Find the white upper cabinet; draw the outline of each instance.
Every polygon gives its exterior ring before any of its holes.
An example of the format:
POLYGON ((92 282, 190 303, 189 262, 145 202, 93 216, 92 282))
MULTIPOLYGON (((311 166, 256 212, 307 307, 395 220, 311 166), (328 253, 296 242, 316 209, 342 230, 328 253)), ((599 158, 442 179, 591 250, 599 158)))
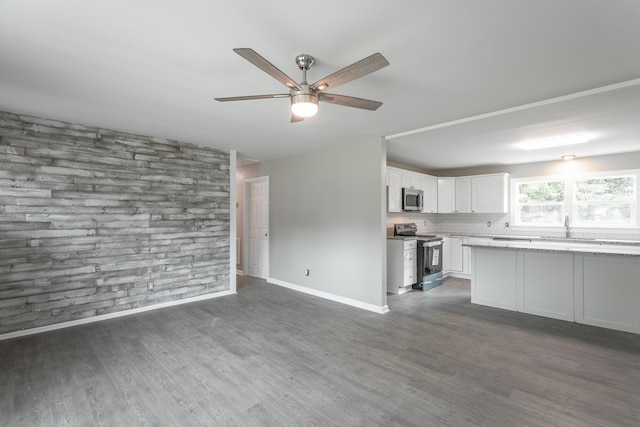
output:
POLYGON ((456 177, 455 180, 455 213, 468 213, 472 212, 472 192, 471 177, 456 177))
POLYGON ((423 175, 415 172, 406 171, 402 171, 402 188, 421 189, 422 182, 421 177, 423 175))
POLYGON ((387 167, 387 208, 388 212, 402 212, 402 171, 399 169, 387 167))
POLYGON ((509 213, 509 173, 502 173, 470 176, 437 178, 437 177, 387 166, 388 206, 388 212, 402 212, 402 188, 410 188, 422 190, 424 194, 422 213, 509 213))
POLYGON ((471 177, 471 211, 475 213, 508 213, 509 209, 509 192, 508 188, 509 182, 509 174, 504 173, 497 174, 481 175, 471 177))
POLYGON ((460 177, 452 178, 438 178, 438 213, 467 213, 471 212, 471 181, 469 177, 460 177))
POLYGON ((388 188, 387 203, 387 208, 388 212, 402 212, 402 188, 409 188, 422 190, 424 192, 423 207, 422 213, 437 213, 437 199, 438 189, 437 178, 432 176, 415 172, 400 169, 392 167, 387 167, 387 184, 388 188))
POLYGON ((437 213, 455 213, 455 178, 437 178, 437 213))
POLYGON ((509 174, 505 173, 451 178, 438 178, 438 213, 508 213, 509 205, 509 194, 508 190, 509 182, 509 174))
POLYGON ((438 213, 438 179, 435 177, 427 175, 422 175, 422 189, 424 193, 423 208, 422 213, 438 213))

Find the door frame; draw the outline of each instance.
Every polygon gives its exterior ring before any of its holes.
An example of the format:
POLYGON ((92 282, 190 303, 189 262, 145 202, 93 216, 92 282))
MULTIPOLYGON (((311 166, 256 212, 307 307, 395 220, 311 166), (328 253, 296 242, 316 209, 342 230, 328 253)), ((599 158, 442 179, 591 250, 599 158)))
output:
MULTIPOLYGON (((271 196, 269 175, 259 177, 244 179, 244 197, 243 232, 242 244, 243 246, 243 270, 246 275, 249 275, 250 257, 250 223, 249 225, 251 210, 250 200, 251 196, 249 188, 252 184, 261 181, 266 183, 268 190, 268 197, 267 202, 270 212, 270 200, 271 196)), ((270 271, 270 257, 267 267, 267 278, 269 277, 270 271)), ((271 217, 269 214, 269 235, 270 233, 270 229, 271 217)), ((270 251, 269 245, 266 250, 270 251)), ((268 236, 270 241, 270 236, 268 236)))

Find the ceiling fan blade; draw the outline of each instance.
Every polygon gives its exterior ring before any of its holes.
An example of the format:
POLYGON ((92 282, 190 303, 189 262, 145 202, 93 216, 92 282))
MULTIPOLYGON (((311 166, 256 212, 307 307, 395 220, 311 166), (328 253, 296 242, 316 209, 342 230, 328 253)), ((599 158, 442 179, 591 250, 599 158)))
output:
POLYGON ((276 67, 263 57, 253 50, 249 48, 235 48, 234 51, 248 61, 291 89, 295 89, 300 90, 301 88, 299 84, 288 76, 286 74, 276 67))
POLYGON ((224 102, 233 101, 249 100, 262 99, 281 98, 290 97, 290 94, 269 94, 267 95, 261 95, 245 96, 229 97, 215 98, 216 101, 224 102))
POLYGON ((322 91, 329 88, 333 89, 341 85, 364 76, 387 66, 390 63, 379 53, 375 53, 328 76, 313 83, 310 87, 317 91, 322 91))
POLYGON ((304 120, 304 118, 302 117, 297 116, 293 114, 291 116, 291 123, 300 122, 304 120))
POLYGON ((358 108, 363 109, 374 111, 378 109, 383 103, 382 102, 354 97, 320 92, 318 96, 319 101, 350 107, 358 108))

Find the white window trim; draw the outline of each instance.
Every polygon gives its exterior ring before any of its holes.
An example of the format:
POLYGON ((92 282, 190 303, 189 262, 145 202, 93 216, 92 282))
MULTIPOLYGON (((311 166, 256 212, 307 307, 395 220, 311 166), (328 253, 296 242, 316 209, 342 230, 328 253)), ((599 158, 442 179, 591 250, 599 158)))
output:
POLYGON ((525 225, 517 223, 516 196, 517 187, 520 183, 561 180, 565 182, 565 195, 564 212, 569 214, 571 229, 574 231, 614 230, 617 232, 622 232, 626 231, 637 232, 640 227, 640 192, 640 169, 634 169, 631 170, 604 171, 578 174, 564 175, 554 175, 530 177, 512 178, 510 181, 510 219, 512 228, 521 231, 552 232, 556 232, 565 228, 564 225, 552 226, 554 225, 525 225), (577 180, 612 177, 620 177, 622 176, 635 176, 636 192, 636 201, 635 206, 632 206, 632 217, 635 223, 631 226, 626 225, 620 226, 612 225, 574 226, 572 225, 574 214, 574 200, 575 184, 577 180))

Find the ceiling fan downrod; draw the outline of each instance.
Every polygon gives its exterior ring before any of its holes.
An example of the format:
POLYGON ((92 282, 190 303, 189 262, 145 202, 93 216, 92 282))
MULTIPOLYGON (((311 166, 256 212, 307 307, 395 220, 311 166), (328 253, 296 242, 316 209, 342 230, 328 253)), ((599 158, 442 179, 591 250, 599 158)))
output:
POLYGON ((302 80, 300 84, 301 88, 299 90, 291 89, 291 109, 293 114, 299 117, 310 117, 316 114, 318 109, 318 96, 315 90, 309 87, 306 74, 308 70, 314 62, 313 56, 306 54, 300 54, 296 56, 295 61, 302 72, 302 80))

